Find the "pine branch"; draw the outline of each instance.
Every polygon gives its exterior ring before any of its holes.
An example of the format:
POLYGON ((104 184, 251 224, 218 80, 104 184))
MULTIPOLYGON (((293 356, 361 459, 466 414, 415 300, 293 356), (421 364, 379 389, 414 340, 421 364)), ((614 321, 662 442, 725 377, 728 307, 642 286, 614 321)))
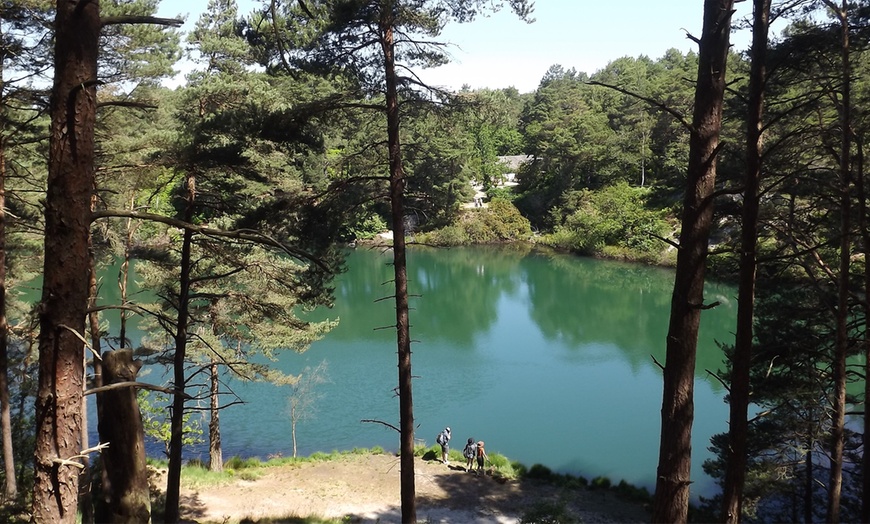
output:
POLYGON ((150 16, 121 15, 119 16, 105 17, 101 19, 101 28, 109 25, 132 24, 151 24, 175 27, 181 27, 185 21, 179 19, 165 18, 150 16))

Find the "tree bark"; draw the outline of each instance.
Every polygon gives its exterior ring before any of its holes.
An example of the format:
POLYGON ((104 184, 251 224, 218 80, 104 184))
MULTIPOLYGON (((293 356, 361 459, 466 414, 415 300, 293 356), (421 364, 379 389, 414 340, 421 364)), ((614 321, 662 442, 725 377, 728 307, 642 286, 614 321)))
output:
POLYGON ((414 427, 408 294, 408 289, 403 200, 406 181, 403 170, 399 133, 400 123, 394 48, 394 22, 390 9, 383 8, 381 20, 380 31, 385 71, 388 147, 390 171, 390 193, 393 240, 394 272, 400 414, 400 482, 402 523, 416 523, 414 460, 414 427))
POLYGON ((100 24, 98 0, 78 3, 57 1, 55 28, 55 75, 51 99, 51 128, 47 190, 45 201, 45 235, 43 292, 40 306, 39 364, 39 383, 36 404, 36 452, 32 518, 36 522, 75 523, 79 470, 73 464, 81 449, 83 353, 82 337, 88 299, 88 234, 90 222, 90 199, 94 177, 94 134, 98 45, 100 24))
MULTIPOLYGON (((210 410, 209 433, 209 470, 218 472, 222 471, 223 467, 219 414, 219 389, 218 362, 213 357, 210 364, 210 410)), ((295 442, 294 444, 294 453, 295 451, 295 442)))
POLYGON ((690 147, 687 186, 683 204, 680 240, 666 347, 660 447, 653 514, 653 522, 680 523, 687 521, 691 464, 691 434, 694 415, 693 392, 698 330, 703 302, 705 270, 713 208, 713 197, 725 83, 725 66, 728 52, 733 0, 705 0, 703 28, 699 46, 699 61, 690 147))
POLYGON ((739 262, 738 307, 730 392, 729 397, 730 417, 725 477, 723 487, 723 522, 736 523, 741 521, 747 458, 748 412, 751 385, 750 378, 753 338, 753 326, 756 280, 759 201, 762 155, 762 120, 764 109, 764 98, 767 73, 766 67, 771 0, 754 0, 753 40, 752 44, 747 119, 746 168, 742 215, 741 246, 739 262))
POLYGON ((841 224, 839 254, 839 271, 837 282, 836 338, 832 369, 834 391, 832 408, 830 484, 828 490, 828 498, 827 523, 838 524, 840 517, 840 500, 842 488, 842 477, 845 431, 846 384, 846 363, 849 343, 848 322, 849 279, 851 240, 851 197, 850 193, 851 179, 851 75, 848 9, 847 0, 842 0, 841 8, 837 9, 833 2, 825 2, 836 14, 841 26, 841 76, 842 86, 840 114, 841 147, 839 172, 840 208, 841 224))
MULTIPOLYGON (((180 514, 180 485, 183 439, 184 391, 186 383, 184 367, 188 334, 191 261, 191 254, 193 233, 191 229, 184 229, 181 257, 177 328, 175 339, 176 346, 173 362, 174 390, 171 418, 171 433, 169 447, 169 458, 165 515, 164 521, 168 524, 178 522, 180 514)), ((186 182, 187 198, 184 221, 188 223, 192 221, 195 197, 195 176, 189 173, 186 182)))
MULTIPOLYGON (((149 523, 151 515, 150 494, 144 444, 144 429, 137 399, 137 392, 133 386, 101 393, 104 416, 99 419, 98 427, 101 442, 109 444, 102 452, 102 461, 111 485, 108 492, 104 489, 102 496, 103 501, 97 518, 97 522, 114 523, 149 523)), ((135 381, 142 364, 140 360, 133 360, 130 348, 107 352, 103 358, 106 385, 115 383, 135 381)))
MULTIPOLYGON (((7 145, 6 124, 6 114, 0 116, 0 432, 2 432, 2 447, 4 466, 5 483, 4 488, 4 501, 11 502, 17 498, 18 491, 15 473, 12 433, 11 402, 9 387, 9 367, 8 328, 6 312, 6 225, 7 219, 5 211, 6 207, 6 149, 7 145)), ((0 95, 5 96, 4 63, 0 59, 0 95)), ((0 26, 0 38, 6 39, 4 35, 0 26)))
MULTIPOLYGON (((98 294, 98 281, 96 265, 96 257, 93 244, 93 236, 89 231, 88 242, 89 264, 88 286, 89 290, 88 311, 88 320, 92 353, 93 353, 92 367, 94 372, 92 386, 96 388, 102 386, 101 334, 99 323, 99 314, 96 309, 98 294)), ((95 521, 93 493, 100 489, 110 489, 111 483, 107 476, 104 463, 100 462, 100 482, 98 486, 94 480, 91 469, 90 459, 86 455, 83 459, 84 468, 80 479, 81 489, 79 503, 83 524, 90 524, 95 521)), ((82 441, 85 448, 89 447, 87 402, 83 402, 83 420, 82 441)), ((102 418, 101 407, 101 400, 98 396, 96 400, 97 414, 98 423, 102 418)), ((96 194, 91 195, 91 210, 94 211, 97 201, 96 194)), ((87 368, 88 353, 85 352, 83 365, 87 368)))
MULTIPOLYGON (((5 132, 0 132, 0 430, 2 430, 2 445, 5 481, 4 492, 4 501, 11 502, 17 498, 18 492, 15 473, 12 432, 11 403, 8 378, 9 374, 8 330, 6 311, 6 206, 5 197, 6 163, 5 155, 6 149, 6 143, 5 132)), ((2 83, 2 72, 0 72, 0 83, 2 83)), ((5 124, 0 120, 0 127, 5 124)))
MULTIPOLYGON (((856 180, 859 203, 859 229, 861 233, 864 249, 865 262, 864 267, 864 291, 865 297, 870 297, 870 264, 867 264, 868 250, 870 243, 870 232, 868 228, 867 195, 865 190, 864 175, 863 135, 859 135, 856 141, 858 169, 856 180)), ((870 397, 870 300, 864 299, 863 304, 865 330, 863 344, 865 361, 864 368, 864 413, 862 442, 864 450, 870 449, 870 415, 867 411, 868 401, 870 397)), ((861 522, 870 522, 870 476, 866 472, 870 472, 870 453, 864 452, 861 458, 862 472, 866 473, 862 475, 861 522)))

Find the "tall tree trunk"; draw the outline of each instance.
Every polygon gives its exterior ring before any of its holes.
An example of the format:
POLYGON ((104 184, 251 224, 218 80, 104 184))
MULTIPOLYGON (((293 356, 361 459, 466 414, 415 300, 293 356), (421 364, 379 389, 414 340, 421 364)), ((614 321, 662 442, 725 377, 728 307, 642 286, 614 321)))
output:
POLYGON ((88 298, 88 234, 90 223, 90 199, 94 178, 94 134, 98 46, 100 26, 99 1, 93 0, 88 2, 57 2, 55 28, 55 75, 51 99, 51 127, 47 191, 45 199, 45 235, 43 292, 40 306, 39 364, 39 383, 36 404, 36 452, 32 518, 36 522, 75 523, 79 469, 70 464, 81 451, 83 352, 82 342, 88 298))
POLYGON ((832 370, 834 384, 833 407, 831 434, 831 456, 830 483, 828 491, 828 501, 827 522, 834 524, 839 523, 844 449, 844 436, 846 396, 846 364, 849 340, 848 325, 849 277, 851 248, 851 197, 850 193, 851 179, 851 76, 848 7, 847 1, 843 0, 839 10, 831 1, 824 1, 837 14, 841 27, 841 76, 842 88, 840 114, 841 140, 840 163, 840 206, 841 224, 839 254, 839 273, 837 279, 836 339, 832 370))
POLYGON ((403 206, 405 181, 402 162, 399 131, 400 122, 396 72, 395 67, 393 19, 389 8, 382 12, 381 29, 381 43, 384 56, 389 163, 390 167, 390 192, 393 244, 397 341, 400 414, 400 482, 402 523, 416 523, 414 460, 414 423, 412 393, 411 350, 410 337, 405 235, 403 206))
POLYGON ((683 205, 681 230, 668 334, 664 378, 660 451, 656 479, 653 515, 653 522, 680 523, 687 521, 691 465, 691 437, 694 414, 693 391, 698 331, 703 301, 705 270, 713 208, 713 197, 725 83, 725 72, 734 0, 705 0, 703 28, 699 48, 699 61, 690 146, 687 185, 683 205))
MULTIPOLYGON (((0 131, 0 431, 2 431, 2 442, 5 480, 4 493, 4 501, 11 502, 17 498, 18 492, 15 472, 12 433, 11 404, 9 385, 8 328, 6 312, 6 209, 5 195, 6 165, 5 153, 6 149, 5 132, 0 131)), ((0 83, 2 83, 2 72, 0 72, 0 83)), ((0 121, 0 127, 4 126, 4 122, 0 121)))
MULTIPOLYGON (((188 334, 191 261, 191 255, 193 232, 189 229, 184 229, 180 268, 180 277, 177 328, 175 339, 175 352, 173 362, 174 389, 171 416, 171 432, 169 448, 169 461, 167 477, 165 520, 167 524, 179 522, 180 513, 180 483, 183 440, 183 421, 185 398, 185 374, 184 367, 188 334)), ((187 199, 184 220, 187 224, 192 222, 195 197, 195 175, 189 174, 186 181, 187 199)))
MULTIPOLYGON (((133 238, 137 226, 134 225, 132 218, 128 218, 126 224, 126 235, 124 247, 123 260, 119 269, 118 280, 118 284, 120 295, 120 299, 122 307, 126 307, 129 303, 128 289, 129 275, 129 271, 133 238)), ((120 314, 119 339, 121 348, 127 347, 127 320, 130 315, 126 309, 121 309, 120 314)), ((135 196, 131 196, 130 201, 130 211, 135 211, 135 196)))
MULTIPOLYGON (((32 356, 35 352, 34 349, 37 344, 35 340, 36 334, 34 330, 36 326, 30 325, 26 333, 27 340, 27 346, 25 360, 19 367, 18 379, 23 388, 31 379, 28 372, 32 356)), ((24 424, 27 417, 27 394, 22 394, 18 397, 16 422, 24 424)), ((17 475, 17 484, 20 486, 24 484, 25 474, 29 471, 28 465, 23 461, 19 461, 17 475)))
MULTIPOLYGON (((88 241, 89 265, 88 285, 89 289, 88 311, 88 321, 93 358, 92 362, 93 374, 92 387, 99 387, 103 385, 102 366, 101 338, 99 314, 96 310, 98 299, 98 281, 96 263, 96 256, 93 244, 93 236, 89 230, 88 241)), ((84 468, 80 479, 81 487, 79 506, 82 516, 82 524, 89 524, 94 522, 94 505, 93 494, 99 489, 110 489, 110 481, 106 474, 105 463, 101 461, 100 474, 101 483, 98 487, 94 480, 91 470, 89 457, 85 456, 83 460, 84 468)), ((85 448, 89 448, 87 402, 83 402, 83 427, 82 439, 85 448)), ((96 398, 97 420, 101 420, 101 397, 96 398)), ((96 208, 97 199, 95 192, 91 197, 91 211, 96 208)), ((88 353, 84 354, 84 364, 86 370, 88 353)))
POLYGON ((747 458, 748 412, 751 385, 750 381, 757 260, 758 223, 762 152, 762 124, 766 78, 766 64, 771 0, 754 0, 753 40, 752 44, 747 119, 746 172, 742 216, 741 247, 739 263, 738 306, 731 384, 729 393, 730 417, 725 477, 723 488, 723 523, 737 523, 741 520, 747 458))
MULTIPOLYGON (((107 504, 101 506, 97 520, 102 523, 146 524, 150 522, 151 513, 150 494, 144 446, 144 430, 135 387, 128 387, 100 393, 105 417, 100 419, 98 427, 101 441, 110 444, 102 453, 111 488, 105 494, 107 504)), ((109 384, 135 381, 143 362, 133 359, 131 348, 106 352, 104 359, 105 383, 109 384)))
POLYGON ((806 478, 804 484, 804 494, 802 508, 804 522, 808 524, 814 522, 813 510, 814 504, 814 497, 813 495, 815 482, 814 477, 814 460, 815 456, 814 449, 815 443, 811 437, 805 459, 806 478))
MULTIPOLYGON (((219 414, 219 369, 217 360, 212 358, 210 365, 210 410, 209 433, 209 470, 218 472, 222 470, 222 454, 219 414)), ((294 457, 295 455, 295 434, 294 436, 294 457)))
MULTIPOLYGON (((863 304, 865 329, 864 335, 864 408, 862 444, 864 450, 870 450, 870 416, 867 405, 870 400, 870 262, 868 251, 870 247, 870 234, 867 209, 868 205, 864 179, 864 173, 863 136, 857 136, 857 153, 858 169, 856 180, 860 205, 859 210, 859 226, 862 236, 864 259, 864 293, 865 297, 863 304)), ((862 504, 861 508, 862 522, 870 522, 870 467, 870 453, 864 452, 861 457, 862 471, 862 504)))
MULTIPOLYGON (((5 113, 0 116, 0 433, 2 433, 2 447, 4 466, 5 483, 4 490, 4 501, 13 502, 17 497, 17 485, 15 473, 12 434, 11 405, 9 386, 9 369, 8 328, 6 310, 6 215, 5 183, 7 173, 6 168, 6 146, 7 148, 5 107, 1 110, 5 113)), ((5 96, 4 61, 0 59, 0 95, 5 96)), ((0 39, 5 37, 0 26, 0 39)))

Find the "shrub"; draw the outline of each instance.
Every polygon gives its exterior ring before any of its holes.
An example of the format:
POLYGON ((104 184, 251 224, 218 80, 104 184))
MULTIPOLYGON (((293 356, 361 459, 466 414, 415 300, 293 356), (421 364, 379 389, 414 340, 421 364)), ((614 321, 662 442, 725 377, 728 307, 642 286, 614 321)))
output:
POLYGON ((225 467, 230 469, 237 470, 251 468, 257 468, 262 466, 260 459, 255 457, 243 458, 239 456, 233 456, 224 463, 225 467))
POLYGON ((351 239, 360 240, 368 240, 374 238, 376 235, 389 229, 388 225, 380 215, 372 213, 363 217, 359 218, 353 223, 347 226, 346 236, 351 239))
POLYGON ((417 235, 417 241, 421 243, 443 246, 456 246, 468 244, 469 241, 464 229, 458 225, 452 225, 429 232, 417 235))
POLYGON ((646 487, 637 487, 628 483, 622 479, 616 487, 616 491, 623 497, 629 500, 640 502, 650 502, 652 499, 651 495, 646 487))
POLYGON ((494 200, 499 199, 507 201, 511 201, 517 196, 512 186, 492 186, 486 192, 488 200, 494 200))
POLYGON ((533 464, 525 475, 527 478, 538 479, 550 479, 553 474, 550 468, 546 466, 539 464, 533 464))
POLYGON ((527 239, 531 236, 531 227, 527 219, 523 217, 511 202, 501 199, 495 199, 489 203, 487 208, 476 208, 460 215, 459 221, 454 224, 432 231, 418 235, 417 242, 443 246, 454 246, 470 244, 486 244, 527 239))
POLYGON ((565 502, 561 500, 557 501, 553 501, 544 500, 535 503, 529 510, 524 513, 520 519, 520 523, 527 524, 552 524, 573 523, 578 521, 570 513, 565 502))
POLYGON ((501 199, 493 199, 484 211, 483 216, 487 225, 494 233, 497 239, 501 241, 510 240, 518 240, 528 238, 531 234, 531 227, 529 221, 521 215, 519 211, 512 203, 507 200, 501 199))
POLYGON ((551 217, 558 225, 554 230, 560 240, 572 239, 574 251, 584 254, 604 254, 605 248, 616 248, 620 254, 619 258, 638 259, 641 254, 659 253, 667 247, 656 237, 663 237, 668 229, 663 213, 647 208, 646 203, 648 191, 641 188, 633 188, 623 181, 594 192, 589 190, 577 191, 566 194, 560 207, 551 211, 551 217))
POLYGON ((590 485, 590 489, 601 489, 606 490, 611 487, 611 480, 606 477, 601 476, 593 478, 590 485))

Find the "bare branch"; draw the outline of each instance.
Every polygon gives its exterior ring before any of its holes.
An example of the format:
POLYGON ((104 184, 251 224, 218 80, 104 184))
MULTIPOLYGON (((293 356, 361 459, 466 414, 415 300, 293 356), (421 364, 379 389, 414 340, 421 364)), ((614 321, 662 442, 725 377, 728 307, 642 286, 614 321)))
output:
POLYGON ((714 378, 730 393, 731 389, 729 385, 718 374, 714 373, 708 369, 705 368, 705 370, 708 374, 714 378))
POLYGON ((368 423, 376 423, 384 425, 396 431, 397 432, 401 433, 399 429, 393 425, 385 422, 383 421, 372 419, 362 419, 361 422, 368 423))

